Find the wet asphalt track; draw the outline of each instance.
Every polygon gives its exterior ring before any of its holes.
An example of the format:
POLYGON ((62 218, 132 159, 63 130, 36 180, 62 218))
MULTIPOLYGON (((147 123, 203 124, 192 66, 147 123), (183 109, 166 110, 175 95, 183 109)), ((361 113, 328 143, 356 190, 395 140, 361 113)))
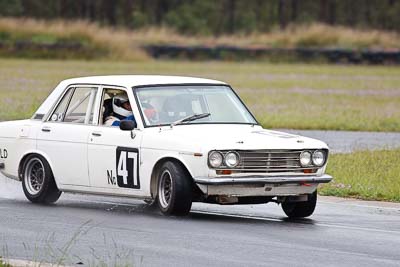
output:
MULTIPOLYGON (((156 210, 136 200, 91 196, 64 194, 54 206, 40 206, 29 203, 23 195, 20 183, 0 177, 0 255, 14 259, 24 259, 55 263, 66 258, 63 262, 72 265, 81 263, 85 266, 104 264, 111 266, 115 265, 152 266, 355 266, 400 266, 400 204, 356 201, 333 198, 320 198, 316 211, 310 219, 287 221, 280 207, 275 204, 235 206, 221 206, 195 203, 188 218, 164 217, 156 210)), ((344 149, 332 145, 332 139, 330 146, 338 152, 346 152, 352 145, 338 142, 344 149)))
POLYGON ((332 198, 321 198, 314 215, 309 219, 288 221, 279 207, 275 204, 243 206, 224 206, 201 204, 195 204, 190 215, 184 218, 165 217, 156 210, 136 200, 65 194, 55 206, 40 206, 29 203, 24 197, 19 183, 1 178, 0 201, 0 248, 4 256, 15 259, 27 259, 54 263, 63 258, 64 251, 67 264, 82 263, 86 266, 102 264, 113 265, 115 261, 119 265, 126 264, 137 266, 334 266, 400 266, 400 204, 370 203, 332 198))

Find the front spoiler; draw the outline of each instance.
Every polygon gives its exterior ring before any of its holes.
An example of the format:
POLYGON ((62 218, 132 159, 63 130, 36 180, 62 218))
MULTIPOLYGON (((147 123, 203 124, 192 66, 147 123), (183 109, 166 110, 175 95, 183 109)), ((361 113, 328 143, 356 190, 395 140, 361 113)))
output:
POLYGON ((333 178, 329 175, 325 174, 321 176, 248 176, 244 177, 240 176, 232 177, 231 176, 227 177, 216 177, 212 178, 208 177, 195 177, 194 179, 195 183, 205 185, 226 185, 249 184, 288 184, 311 183, 309 184, 318 183, 329 183, 333 178))

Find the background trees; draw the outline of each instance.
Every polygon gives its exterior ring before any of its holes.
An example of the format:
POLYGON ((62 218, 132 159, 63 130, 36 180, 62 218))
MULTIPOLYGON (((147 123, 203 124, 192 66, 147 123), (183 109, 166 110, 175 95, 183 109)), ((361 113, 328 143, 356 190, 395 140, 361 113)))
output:
POLYGON ((285 28, 291 24, 303 24, 317 22, 325 23, 331 25, 341 25, 353 27, 391 30, 400 31, 400 0, 253 0, 117 0, 0 0, 0 16, 7 16, 30 17, 45 19, 81 19, 88 20, 111 26, 122 26, 130 28, 137 28, 149 26, 166 26, 174 28, 182 33, 193 34, 193 33, 218 35, 224 33, 231 33, 261 31, 267 31, 276 27, 285 28))

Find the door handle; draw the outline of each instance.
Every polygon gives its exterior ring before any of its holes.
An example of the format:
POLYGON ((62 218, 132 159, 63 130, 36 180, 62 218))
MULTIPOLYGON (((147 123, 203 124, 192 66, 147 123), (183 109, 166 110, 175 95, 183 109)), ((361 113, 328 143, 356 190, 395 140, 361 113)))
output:
POLYGON ((43 127, 41 130, 44 132, 51 132, 51 128, 49 127, 43 127))
POLYGON ((101 135, 101 133, 97 132, 93 132, 92 135, 98 137, 102 136, 101 135))

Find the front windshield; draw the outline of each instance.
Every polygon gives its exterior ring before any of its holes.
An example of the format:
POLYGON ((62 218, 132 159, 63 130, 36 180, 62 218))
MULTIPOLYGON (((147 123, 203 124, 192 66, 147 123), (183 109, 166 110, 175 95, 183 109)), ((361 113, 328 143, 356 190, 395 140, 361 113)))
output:
POLYGON ((229 123, 258 124, 230 87, 222 85, 177 85, 175 86, 168 85, 164 86, 135 88, 135 91, 144 120, 146 126, 152 126, 167 125, 178 122, 193 115, 205 114, 205 116, 181 122, 182 124, 215 123, 229 123))

